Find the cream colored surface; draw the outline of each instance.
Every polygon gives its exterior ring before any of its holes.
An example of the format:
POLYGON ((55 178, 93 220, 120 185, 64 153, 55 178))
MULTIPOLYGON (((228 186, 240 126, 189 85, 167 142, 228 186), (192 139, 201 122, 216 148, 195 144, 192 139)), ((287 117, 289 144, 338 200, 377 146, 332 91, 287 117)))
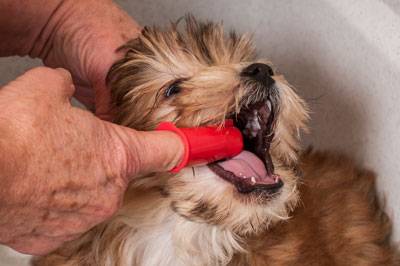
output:
MULTIPOLYGON (((379 176, 378 185, 387 202, 387 210, 395 222, 395 238, 400 241, 400 166, 399 162, 400 142, 400 62, 400 3, 396 0, 309 0, 305 1, 287 0, 252 0, 248 1, 228 0, 215 1, 211 0, 196 1, 182 0, 154 0, 138 1, 120 0, 117 2, 143 25, 163 25, 189 12, 199 18, 217 21, 223 20, 227 28, 234 28, 242 32, 253 32, 260 56, 268 58, 274 63, 279 72, 283 73, 309 103, 313 112, 312 117, 312 133, 306 139, 306 143, 318 148, 340 150, 354 157, 359 162, 377 172, 379 176)), ((25 69, 38 63, 26 59, 9 58, 0 60, 0 85, 10 80, 25 69)), ((1 255, 6 251, 0 250, 0 265, 23 265, 8 259, 1 255)))

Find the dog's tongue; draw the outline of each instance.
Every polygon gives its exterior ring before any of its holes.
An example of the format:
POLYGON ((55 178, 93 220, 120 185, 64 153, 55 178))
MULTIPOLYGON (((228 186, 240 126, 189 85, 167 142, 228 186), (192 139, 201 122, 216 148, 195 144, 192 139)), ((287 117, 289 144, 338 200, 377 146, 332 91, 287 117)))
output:
POLYGON ((236 175, 236 176, 245 179, 251 178, 250 179, 254 183, 273 184, 276 182, 273 176, 268 175, 264 164, 256 155, 248 151, 242 151, 240 154, 228 160, 217 163, 227 171, 229 171, 236 175))

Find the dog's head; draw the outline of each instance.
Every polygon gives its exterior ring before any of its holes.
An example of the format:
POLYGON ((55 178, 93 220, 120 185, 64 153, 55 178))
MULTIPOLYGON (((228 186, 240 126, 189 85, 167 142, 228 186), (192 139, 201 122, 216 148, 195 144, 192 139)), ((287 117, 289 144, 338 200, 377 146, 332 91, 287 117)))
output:
POLYGON ((123 48, 126 52, 125 57, 114 65, 109 74, 108 81, 117 110, 116 122, 140 130, 153 130, 161 121, 172 121, 179 127, 191 127, 221 124, 228 118, 233 119, 235 124, 244 134, 245 151, 234 158, 200 167, 186 168, 179 174, 161 178, 153 176, 144 178, 139 181, 143 185, 161 187, 163 195, 169 198, 172 210, 189 220, 215 224, 241 235, 261 232, 271 223, 287 218, 290 211, 298 202, 296 163, 299 146, 299 135, 308 117, 305 105, 282 76, 276 74, 267 61, 255 59, 254 51, 250 38, 245 35, 240 36, 233 32, 225 35, 220 24, 200 23, 188 16, 185 20, 185 29, 180 30, 177 23, 166 30, 155 28, 144 28, 140 37, 126 44, 123 48))

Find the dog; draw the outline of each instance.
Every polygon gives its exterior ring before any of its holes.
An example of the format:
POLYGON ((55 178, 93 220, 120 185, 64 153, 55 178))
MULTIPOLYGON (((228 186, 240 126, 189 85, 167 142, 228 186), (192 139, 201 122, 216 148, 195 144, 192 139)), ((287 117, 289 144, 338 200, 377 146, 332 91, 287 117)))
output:
POLYGON ((171 121, 179 127, 192 127, 212 125, 223 126, 226 119, 232 119, 236 127, 242 131, 244 139, 244 151, 235 157, 201 166, 187 167, 177 174, 157 173, 137 178, 130 185, 126 193, 122 209, 111 219, 95 227, 79 239, 68 243, 58 250, 34 261, 34 265, 144 265, 280 265, 400 265, 395 247, 390 242, 391 224, 377 197, 374 174, 358 167, 345 157, 329 153, 301 150, 300 136, 302 131, 306 131, 309 118, 307 105, 283 77, 277 74, 268 61, 256 59, 255 52, 250 36, 237 34, 233 31, 225 34, 221 23, 200 22, 188 15, 183 23, 174 23, 166 29, 145 26, 140 37, 129 42, 120 49, 126 52, 124 58, 115 63, 110 70, 107 82, 112 91, 116 112, 115 122, 138 130, 154 130, 161 121, 171 121))

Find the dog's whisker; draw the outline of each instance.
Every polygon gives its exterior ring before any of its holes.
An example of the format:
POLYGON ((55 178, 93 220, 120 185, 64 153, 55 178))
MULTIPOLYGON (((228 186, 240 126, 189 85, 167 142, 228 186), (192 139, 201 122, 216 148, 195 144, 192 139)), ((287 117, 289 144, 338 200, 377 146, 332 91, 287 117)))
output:
POLYGON ((191 166, 192 170, 193 177, 196 177, 195 170, 195 169, 196 168, 192 167, 191 166))

